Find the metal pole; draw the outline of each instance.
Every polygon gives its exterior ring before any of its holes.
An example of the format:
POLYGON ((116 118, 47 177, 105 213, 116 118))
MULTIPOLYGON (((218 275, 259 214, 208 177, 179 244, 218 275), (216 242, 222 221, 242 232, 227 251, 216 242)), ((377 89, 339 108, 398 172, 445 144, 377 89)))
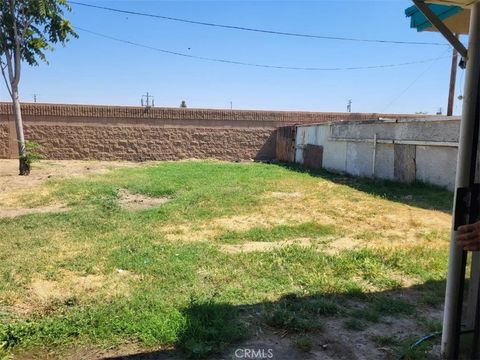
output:
POLYGON ((374 134, 373 145, 373 150, 372 167, 372 177, 375 178, 376 153, 377 147, 377 133, 374 134))
MULTIPOLYGON (((476 119, 476 111, 478 104, 478 86, 480 79, 480 2, 475 2, 472 7, 471 12, 469 35, 469 43, 466 75, 464 104, 460 129, 459 144, 456 179, 456 189, 462 187, 470 187, 472 180, 472 162, 474 143, 479 140, 474 138, 476 119)), ((458 333, 461 320, 462 292, 465 268, 464 266, 465 252, 455 244, 455 233, 452 226, 449 262, 445 303, 442 342, 442 355, 448 359, 455 359, 458 345, 458 333)), ((453 215, 457 210, 454 205, 453 215)))
MULTIPOLYGON (((453 49, 452 59, 451 70, 450 78, 449 91, 448 101, 447 112, 446 116, 452 116, 453 114, 454 99, 455 91, 455 86, 458 62, 458 53, 456 49, 453 49)), ((458 34, 454 34, 457 39, 459 38, 458 34)))

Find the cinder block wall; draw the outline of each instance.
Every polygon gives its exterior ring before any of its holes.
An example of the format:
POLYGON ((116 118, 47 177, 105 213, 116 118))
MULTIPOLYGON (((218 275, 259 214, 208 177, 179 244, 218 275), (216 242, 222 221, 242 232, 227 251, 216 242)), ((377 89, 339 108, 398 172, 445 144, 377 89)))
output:
POLYGON ((8 124, 6 123, 0 123, 0 158, 7 158, 10 156, 9 147, 9 137, 8 124))
POLYGON ((322 157, 316 160, 325 169, 361 177, 369 177, 406 182, 417 180, 441 186, 453 190, 455 182, 455 178, 460 119, 453 117, 435 117, 427 119, 399 119, 395 121, 380 121, 348 122, 312 125, 301 125, 296 127, 295 161, 303 164, 308 144, 321 146, 323 150, 322 157))
MULTIPOLYGON (((189 158, 214 158, 223 160, 266 159, 275 159, 275 129, 279 126, 293 124, 318 123, 345 120, 360 120, 404 117, 409 115, 380 114, 293 112, 236 110, 153 108, 109 106, 42 104, 22 104, 22 110, 26 139, 37 141, 41 146, 41 151, 47 159, 85 159, 142 161, 147 160, 173 160, 189 158)), ((0 158, 17 158, 15 129, 11 103, 0 103, 0 158)))
POLYGON ((82 126, 35 124, 26 126, 25 134, 27 139, 35 139, 40 143, 42 152, 48 159, 85 159, 142 161, 147 160, 175 160, 191 158, 213 158, 225 160, 260 159, 272 159, 274 155, 275 139, 271 128, 245 128, 241 129, 220 127, 216 128, 192 127, 118 126, 82 126))

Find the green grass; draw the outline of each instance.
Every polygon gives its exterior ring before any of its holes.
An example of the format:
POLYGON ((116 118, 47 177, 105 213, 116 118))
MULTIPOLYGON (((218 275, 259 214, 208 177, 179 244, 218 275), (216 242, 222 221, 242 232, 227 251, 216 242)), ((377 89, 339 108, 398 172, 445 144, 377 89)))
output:
POLYGON ((309 222, 296 225, 279 225, 271 227, 256 227, 243 232, 235 231, 229 231, 224 233, 217 237, 217 241, 228 243, 239 243, 249 241, 276 241, 295 238, 315 238, 332 235, 335 233, 334 227, 330 225, 323 225, 313 222, 309 222))
MULTIPOLYGON (((145 167, 120 169, 106 175, 93 175, 86 178, 51 181, 29 196, 32 204, 66 203, 71 210, 56 214, 34 214, 11 219, 0 218, 0 344, 4 353, 19 353, 31 351, 65 351, 73 347, 90 346, 108 348, 134 341, 144 348, 173 347, 184 352, 185 357, 200 358, 219 353, 248 336, 250 328, 257 322, 301 336, 322 330, 330 317, 360 317, 347 319, 344 326, 359 331, 387 316, 412 317, 419 311, 408 297, 419 292, 423 294, 422 306, 439 305, 446 271, 448 224, 443 228, 425 223, 410 246, 396 246, 394 237, 383 241, 382 232, 399 226, 414 227, 407 220, 391 225, 385 215, 401 210, 418 221, 440 215, 419 208, 445 210, 451 195, 446 191, 421 184, 410 186, 353 179, 325 173, 310 173, 274 165, 207 162, 179 162, 145 167), (268 251, 229 253, 222 250, 223 243, 278 242, 300 238, 321 239, 310 246, 287 245, 268 251), (129 212, 118 205, 119 189, 150 196, 168 196, 171 201, 159 207, 129 212), (337 238, 379 242, 373 247, 360 242, 355 246, 339 250, 329 243, 337 238), (274 192, 290 193, 303 192, 300 198, 278 198, 269 195, 274 192), (361 316, 348 306, 351 301, 361 303, 365 310, 361 316), (404 289, 402 277, 417 284, 414 288, 404 289), (39 287, 48 293, 39 298, 39 287), (84 288, 86 278, 93 288, 84 288)), ((311 347, 308 341, 299 341, 298 347, 307 350, 311 347)))
POLYGON ((323 329, 323 323, 320 316, 332 316, 339 313, 340 309, 333 300, 325 297, 318 296, 311 298, 303 298, 294 294, 290 294, 276 302, 265 305, 264 316, 266 323, 273 327, 291 331, 292 332, 301 332, 319 330, 323 329))
POLYGON ((412 304, 402 299, 392 297, 380 296, 375 296, 372 301, 374 310, 381 314, 390 315, 397 315, 401 314, 410 315, 414 314, 415 310, 415 305, 412 304))

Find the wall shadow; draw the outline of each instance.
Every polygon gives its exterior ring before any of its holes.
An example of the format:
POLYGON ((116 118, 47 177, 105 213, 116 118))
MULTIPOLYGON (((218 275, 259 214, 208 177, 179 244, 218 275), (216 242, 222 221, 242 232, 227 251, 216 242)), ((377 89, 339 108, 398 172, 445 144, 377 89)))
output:
MULTIPOLYGON (((140 353, 123 356, 104 357, 111 360, 131 360, 224 359, 247 358, 237 349, 250 349, 263 350, 262 356, 256 358, 269 358, 278 360, 323 359, 359 359, 354 339, 349 343, 348 333, 364 339, 364 344, 377 341, 377 346, 390 355, 384 358, 395 358, 408 351, 408 346, 421 336, 439 330, 445 285, 445 280, 439 280, 409 287, 365 294, 358 292, 301 296, 297 294, 286 294, 276 301, 268 301, 250 305, 234 305, 216 302, 214 298, 206 301, 193 302, 182 311, 186 319, 186 326, 180 333, 174 350, 166 350, 140 353), (325 325, 331 321, 346 329, 347 337, 339 333, 332 333, 331 328, 325 329, 325 325), (311 345, 307 342, 309 337, 315 339, 323 338, 323 342, 313 341, 311 345), (379 334, 376 339, 371 329, 379 326, 379 334), (415 330, 409 331, 409 324, 414 324, 415 330), (274 357, 267 357, 269 348, 274 357), (324 348, 323 343, 328 343, 324 348)), ((439 338, 432 342, 440 343, 439 338)))
POLYGON ((275 129, 273 130, 272 130, 268 137, 262 145, 255 155, 254 160, 259 161, 272 161, 276 156, 276 146, 277 130, 275 129))
POLYGON ((430 210, 435 210, 451 214, 453 201, 453 193, 450 191, 441 187, 420 182, 415 182, 409 184, 386 180, 356 177, 345 174, 337 174, 321 169, 317 170, 308 168, 299 164, 278 163, 277 165, 292 171, 309 174, 310 176, 325 179, 333 182, 337 184, 344 185, 363 192, 392 201, 430 210))

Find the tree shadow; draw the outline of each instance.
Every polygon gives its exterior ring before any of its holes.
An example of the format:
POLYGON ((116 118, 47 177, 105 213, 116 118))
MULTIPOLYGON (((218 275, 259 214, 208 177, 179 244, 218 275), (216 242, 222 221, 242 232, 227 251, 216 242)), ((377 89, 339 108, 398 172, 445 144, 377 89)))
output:
MULTIPOLYGON (((413 341, 424 335, 439 331, 441 327, 442 308, 445 285, 445 280, 431 280, 423 284, 380 292, 364 293, 356 291, 344 293, 304 295, 287 294, 275 301, 267 301, 250 305, 235 305, 217 302, 215 297, 201 301, 193 301, 182 311, 187 322, 178 337, 173 350, 153 351, 122 356, 104 357, 111 360, 190 359, 274 359, 278 360, 323 359, 397 358, 401 354, 406 354, 405 359, 427 359, 426 343, 417 349, 408 349, 413 341)), ((438 337, 433 343, 441 342, 438 337)))
POLYGON ((453 202, 453 193, 447 189, 417 181, 410 184, 387 180, 356 177, 345 174, 336 174, 323 169, 318 170, 305 167, 299 164, 278 163, 277 165, 289 170, 328 180, 337 184, 344 185, 357 190, 392 201, 430 210, 435 210, 450 214, 453 202))

